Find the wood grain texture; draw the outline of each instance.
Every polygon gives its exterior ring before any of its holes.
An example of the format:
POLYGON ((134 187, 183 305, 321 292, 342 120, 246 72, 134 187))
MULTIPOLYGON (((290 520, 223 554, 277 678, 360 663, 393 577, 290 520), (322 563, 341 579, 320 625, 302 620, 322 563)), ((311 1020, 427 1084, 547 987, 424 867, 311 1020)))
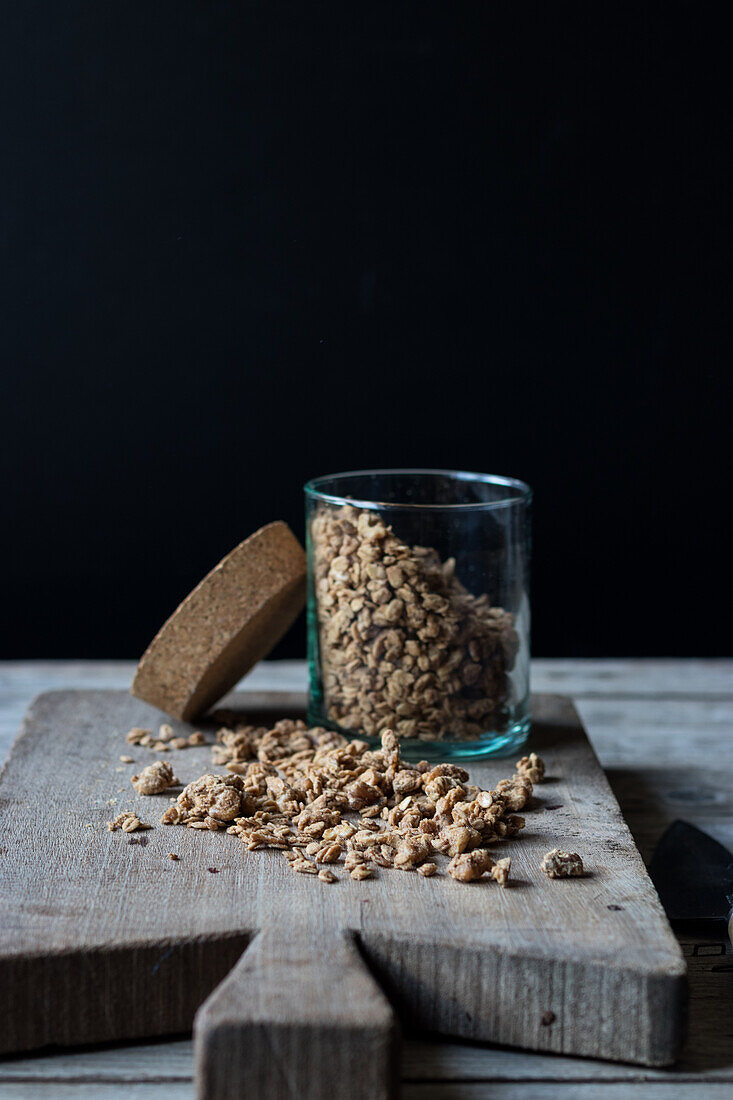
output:
MULTIPOLYGON (((119 995, 109 1003, 104 1037, 151 1033, 142 1001, 166 997, 165 966, 152 973, 149 950, 245 939, 288 916, 293 928, 311 920, 327 939, 351 933, 397 1004, 423 1028, 539 1049, 659 1064, 673 1060, 679 1046, 684 965, 621 815, 571 705, 559 698, 538 697, 533 745, 547 760, 549 781, 540 788, 525 839, 511 847, 516 884, 505 892, 489 882, 466 887, 443 876, 431 880, 392 871, 362 883, 343 881, 330 887, 293 874, 275 853, 248 853, 229 836, 159 827, 147 833, 144 846, 123 834, 109 834, 104 823, 122 809, 136 809, 145 820, 156 820, 167 799, 143 799, 128 784, 134 765, 120 766, 124 731, 132 725, 155 725, 161 715, 123 692, 50 693, 36 701, 5 770, 0 790, 6 827, 0 885, 2 901, 1 973, 15 981, 21 966, 24 980, 41 989, 51 966, 62 966, 53 982, 61 997, 79 981, 79 959, 107 960, 119 995), (586 880, 548 881, 538 870, 542 853, 557 843, 580 849, 591 872, 586 880), (178 864, 167 860, 170 849, 182 856, 178 864), (555 1013, 552 1024, 541 1023, 547 1012, 555 1013)), ((88 1039, 89 1016, 69 1003, 60 1037, 46 1013, 25 1024, 0 1021, 6 1049, 88 1039)), ((175 756, 176 771, 185 783, 209 768, 209 750, 189 750, 175 756)), ((489 786, 508 771, 506 761, 472 766, 475 780, 489 786)), ((248 713, 265 703, 286 712, 303 700, 246 697, 248 713)), ((175 1021, 164 1016, 161 1031, 181 1027, 195 995, 180 997, 175 1021)), ((135 749, 136 763, 152 755, 135 749)))
POLYGON ((352 936, 315 925, 298 926, 297 922, 274 924, 259 933, 235 969, 202 1007, 195 1021, 196 1089, 199 1100, 239 1100, 246 1079, 248 1095, 269 1100, 319 1100, 332 1094, 335 1082, 341 1082, 352 1100, 386 1100, 395 1095, 397 1084, 398 1027, 396 1017, 387 999, 362 962, 352 936))
MULTIPOLYGON (((541 1083, 527 1084, 497 1083, 490 1081, 466 1083, 465 1082, 435 1083, 416 1086, 407 1084, 402 1091, 400 1100, 546 1100, 557 1097, 563 1100, 620 1100, 640 1096, 639 1085, 633 1086, 630 1091, 628 1086, 611 1083, 600 1085, 592 1080, 564 1085, 558 1087, 541 1083)), ((730 1086, 726 1084, 709 1083, 702 1094, 699 1090, 699 1085, 681 1083, 671 1092, 669 1082, 645 1082, 641 1094, 645 1100, 669 1100, 671 1094, 675 1100, 730 1100, 730 1086)))
MULTIPOLYGON (((247 943, 247 937, 234 933, 210 937, 168 938, 119 946, 112 943, 74 944, 71 936, 68 949, 48 949, 40 942, 31 950, 0 956, 0 1053, 50 1046, 67 1046, 85 1042, 105 1042, 151 1035, 187 1032, 197 1008, 233 967, 247 943)), ((45 896, 39 906, 51 921, 63 915, 83 925, 84 916, 81 907, 45 896)))
POLYGON ((126 1100, 193 1100, 193 1088, 190 1082, 133 1083, 124 1085, 121 1089, 119 1084, 97 1083, 22 1082, 9 1084, 0 1088, 0 1097, 4 1100, 120 1100, 121 1095, 126 1100))
MULTIPOLYGON (((701 1093, 698 1083, 649 1082, 638 1084, 601 1083, 590 1081, 559 1085, 548 1082, 518 1084, 489 1080, 481 1082, 455 1082, 415 1084, 405 1083, 400 1094, 401 1100, 557 1100, 636 1100, 641 1095, 644 1100, 713 1100, 730 1100, 730 1086, 726 1083, 709 1083, 701 1093)), ((58 1084, 54 1082, 10 1084, 0 1092, 1 1100, 122 1100, 194 1100, 193 1087, 187 1083, 144 1083, 121 1086, 113 1084, 58 1084)), ((340 1100, 347 1095, 334 1080, 328 1095, 329 1099, 340 1100)), ((247 1097, 246 1087, 240 1096, 247 1097)))
MULTIPOLYGON (((708 938, 683 937, 682 947, 688 967, 690 991, 690 1028, 680 1061, 670 1070, 535 1053, 478 1043, 419 1038, 406 1022, 399 1076, 403 1082, 419 1085, 442 1081, 546 1082, 552 1096, 558 1095, 559 1082, 586 1081, 627 1083, 628 1087, 658 1080, 670 1086, 695 1081, 701 1089, 711 1082, 728 1082, 733 1089, 733 954, 724 939, 722 925, 717 935, 708 927, 708 938)), ((188 1039, 72 1050, 0 1060, 0 1098, 7 1084, 41 1081, 118 1084, 122 1096, 124 1085, 134 1082, 162 1083, 185 1082, 191 1085, 193 1074, 193 1043, 188 1039)))

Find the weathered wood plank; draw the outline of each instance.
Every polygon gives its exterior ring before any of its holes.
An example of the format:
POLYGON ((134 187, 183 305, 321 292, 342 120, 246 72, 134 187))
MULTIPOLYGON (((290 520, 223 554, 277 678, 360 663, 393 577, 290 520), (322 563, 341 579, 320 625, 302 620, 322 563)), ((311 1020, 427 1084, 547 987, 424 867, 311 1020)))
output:
POLYGON ((467 1044, 428 1042, 412 1039, 404 1044, 401 1075, 407 1081, 491 1079, 496 1081, 547 1080, 584 1080, 591 1076, 597 1081, 663 1081, 670 1083, 683 1081, 726 1080, 733 1083, 733 951, 722 926, 718 937, 713 933, 707 938, 684 937, 683 949, 688 965, 690 994, 688 1035, 681 1059, 671 1071, 538 1055, 529 1056, 507 1049, 467 1044))
POLYGON ((352 937, 307 922, 300 924, 301 913, 289 921, 284 919, 259 933, 239 963, 199 1011, 194 1026, 196 1057, 196 1094, 203 1100, 241 1100, 243 1079, 249 1096, 272 1100, 320 1100, 332 1094, 334 1082, 342 1082, 351 1100, 389 1100, 396 1092, 399 1029, 393 1009, 361 959, 352 937))
POLYGON ((551 659, 535 658, 532 663, 532 690, 540 692, 557 692, 569 695, 573 698, 617 696, 672 699, 677 698, 721 698, 730 700, 733 695, 733 662, 730 658, 706 659, 651 659, 629 658, 577 659, 551 659))
POLYGON ((91 1083, 21 1082, 0 1085, 0 1100, 193 1100, 194 1091, 192 1082, 129 1083, 124 1085, 99 1082, 91 1083))
POLYGON ((642 1091, 639 1084, 598 1083, 590 1073, 589 1079, 582 1083, 496 1083, 490 1078, 484 1082, 467 1083, 463 1082, 405 1085, 401 1093, 401 1100, 600 1100, 627 1100, 631 1097, 643 1096, 643 1100, 703 1100, 730 1100, 730 1085, 726 1083, 707 1083, 702 1094, 698 1083, 644 1082, 642 1091))
MULTIPOLYGON (((679 1039, 679 1003, 684 966, 611 793, 569 704, 557 697, 538 697, 534 745, 547 760, 549 780, 538 793, 538 808, 521 843, 512 847, 514 888, 464 887, 443 875, 431 880, 393 872, 363 883, 324 888, 296 876, 272 852, 249 857, 237 842, 221 834, 198 835, 189 830, 153 829, 144 848, 106 831, 110 795, 123 794, 113 811, 131 807, 149 818, 152 806, 126 785, 129 771, 117 763, 123 732, 132 725, 153 725, 159 715, 123 692, 45 695, 32 709, 27 732, 12 755, 4 780, 11 858, 2 864, 3 944, 9 978, 25 989, 39 953, 54 955, 52 967, 67 966, 68 982, 79 981, 79 967, 107 952, 120 981, 115 1009, 125 1036, 150 1032, 149 1018, 135 1006, 143 992, 152 1005, 168 971, 164 969, 148 990, 123 980, 148 966, 142 951, 201 942, 267 928, 281 913, 317 914, 325 932, 354 931, 366 956, 409 1017, 427 1029, 558 1052, 584 1053, 656 1064, 673 1059, 679 1039), (580 847, 588 862, 590 877, 568 883, 551 882, 538 871, 542 854, 557 842, 580 847), (34 804, 49 810, 55 828, 36 830, 34 804), (176 865, 166 859, 172 842, 182 858, 176 865), (206 875, 209 862, 223 874, 206 875)), ((49 1041, 71 1042, 86 1038, 88 1018, 95 1019, 93 1038, 111 1038, 115 1020, 96 1020, 107 999, 94 1002, 94 982, 86 992, 98 1011, 37 1013, 24 1026, 17 1015, 5 1026, 6 1050, 49 1041)), ((198 776, 209 764, 208 750, 187 750, 175 760, 183 782, 198 776)), ((475 781, 490 787, 506 772, 506 763, 494 761, 473 766, 475 781)), ((165 1027, 182 1026, 190 999, 165 1027)))
MULTIPOLYGON (((682 1082, 729 1081, 733 1088, 733 951, 721 932, 720 938, 683 937, 683 951, 688 962, 690 994, 688 1038, 680 1062, 670 1071, 556 1056, 534 1054, 483 1044, 404 1038, 400 1075, 405 1082, 466 1081, 585 1081, 591 1076, 597 1082, 643 1082, 654 1080, 675 1084, 682 1082)), ((136 1081, 190 1082, 193 1075, 193 1044, 187 1040, 58 1052, 41 1056, 7 1059, 0 1063, 0 1091, 9 1082, 38 1081, 96 1081, 123 1084, 136 1081)))
POLYGON ((584 722, 599 733, 605 766, 643 769, 664 766, 699 767, 711 773, 720 765, 727 766, 727 761, 721 758, 721 748, 730 729, 733 707, 733 701, 650 700, 615 698, 611 699, 579 699, 577 708, 584 722))
MULTIPOLYGON (((622 1083, 600 1082, 590 1075, 588 1081, 575 1083, 538 1082, 534 1083, 506 1083, 493 1081, 491 1077, 481 1082, 465 1082, 405 1084, 400 1093, 400 1100, 600 1100, 633 1100, 640 1096, 647 1100, 730 1100, 730 1084, 708 1082, 701 1093, 699 1083, 647 1082, 622 1083)), ((193 1085, 181 1083, 146 1083, 121 1086, 107 1083, 63 1084, 43 1082, 29 1082, 0 1086, 0 1100, 193 1100, 193 1085)), ((340 1091, 335 1080, 329 1096, 338 1100, 349 1095, 348 1090, 340 1091)), ((290 1095, 296 1100, 300 1094, 294 1090, 290 1095)))
MULTIPOLYGON (((538 660, 532 665, 535 689, 561 688, 581 695, 615 700, 614 707, 598 706, 589 711, 584 698, 579 705, 601 759, 615 762, 609 777, 636 838, 650 848, 673 816, 684 816, 733 846, 728 826, 733 818, 733 783, 729 771, 720 771, 733 722, 733 711, 710 704, 688 708, 686 723, 674 723, 679 700, 624 698, 648 692, 653 696, 669 691, 691 697, 728 694, 733 678, 733 662, 538 660), (705 736, 713 718, 717 743, 712 759, 696 750, 696 737, 705 736), (637 757, 633 768, 623 768, 630 745, 637 757), (644 736, 628 737, 638 722, 644 736)), ((544 1096, 565 1100, 566 1082, 591 1076, 594 1081, 628 1081, 616 1095, 631 1100, 639 1095, 637 1081, 660 1076, 668 1083, 665 1096, 679 1097, 679 1083, 697 1080, 696 1095, 709 1095, 705 1077, 731 1082, 733 1069, 733 958, 702 955, 688 958, 691 985, 690 1034, 681 1063, 671 1072, 522 1052, 482 1045, 408 1040, 404 1045, 403 1073, 414 1079, 422 1064, 425 1075, 452 1080, 543 1080, 544 1096)), ((32 1098, 61 1096, 57 1086, 65 1080, 70 1088, 62 1094, 76 1100, 92 1094, 106 1100, 128 1100, 130 1082, 149 1081, 151 1090, 142 1100, 168 1100, 167 1080, 185 1086, 177 1098, 192 1100, 192 1043, 184 1040, 7 1059, 0 1063, 0 1098, 9 1100, 17 1079, 39 1089, 32 1098), (71 1082, 110 1082, 103 1092, 98 1085, 71 1082)), ((0 662, 0 761, 32 696, 55 687, 128 687, 135 662, 50 662, 0 662)), ((266 662, 256 668, 248 681, 263 689, 302 689, 306 679, 305 662, 266 662)), ((723 944, 698 943, 700 951, 725 951, 723 944)), ((487 1095, 496 1096, 496 1090, 486 1085, 487 1095)), ((695 946, 685 942, 686 954, 695 946)))
POLYGON ((0 1089, 10 1082, 38 1081, 75 1082, 103 1082, 123 1084, 138 1082, 191 1082, 193 1077, 193 1042, 189 1038, 152 1042, 108 1045, 89 1049, 76 1048, 57 1050, 33 1056, 9 1057, 0 1061, 0 1089))

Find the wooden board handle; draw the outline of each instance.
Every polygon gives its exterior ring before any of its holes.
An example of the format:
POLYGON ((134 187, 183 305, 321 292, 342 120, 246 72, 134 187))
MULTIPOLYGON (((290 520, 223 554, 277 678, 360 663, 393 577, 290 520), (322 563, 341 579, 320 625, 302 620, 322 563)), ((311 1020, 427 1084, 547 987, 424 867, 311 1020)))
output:
POLYGON ((271 1100, 322 1100, 344 1091, 353 1100, 387 1100, 395 1095, 399 1030, 396 1017, 382 990, 368 971, 351 936, 285 928, 260 931, 233 970, 200 1008, 194 1023, 196 1091, 197 1100, 271 1100))

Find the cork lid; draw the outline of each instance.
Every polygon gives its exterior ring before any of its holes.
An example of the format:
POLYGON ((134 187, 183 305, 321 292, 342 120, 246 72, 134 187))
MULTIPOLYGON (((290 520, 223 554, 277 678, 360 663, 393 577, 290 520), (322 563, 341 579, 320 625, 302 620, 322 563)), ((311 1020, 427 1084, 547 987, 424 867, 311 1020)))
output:
POLYGON ((255 663, 267 655, 295 621, 305 602, 306 558, 302 547, 286 524, 278 521, 263 527, 237 546, 197 585, 160 629, 139 662, 131 688, 131 693, 175 717, 189 721, 201 715, 237 683, 255 663))

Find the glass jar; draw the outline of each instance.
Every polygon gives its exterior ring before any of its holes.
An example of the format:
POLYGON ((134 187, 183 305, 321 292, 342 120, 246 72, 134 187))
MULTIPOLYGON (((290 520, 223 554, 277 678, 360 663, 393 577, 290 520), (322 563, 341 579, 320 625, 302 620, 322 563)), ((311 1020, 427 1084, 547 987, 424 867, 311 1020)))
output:
POLYGON ((309 723, 375 742, 383 729, 394 729, 406 759, 471 757, 513 751, 524 743, 529 727, 529 608, 528 585, 531 489, 521 481, 488 475, 438 470, 393 469, 342 473, 314 479, 305 486, 308 569, 308 651, 310 675, 309 723))

